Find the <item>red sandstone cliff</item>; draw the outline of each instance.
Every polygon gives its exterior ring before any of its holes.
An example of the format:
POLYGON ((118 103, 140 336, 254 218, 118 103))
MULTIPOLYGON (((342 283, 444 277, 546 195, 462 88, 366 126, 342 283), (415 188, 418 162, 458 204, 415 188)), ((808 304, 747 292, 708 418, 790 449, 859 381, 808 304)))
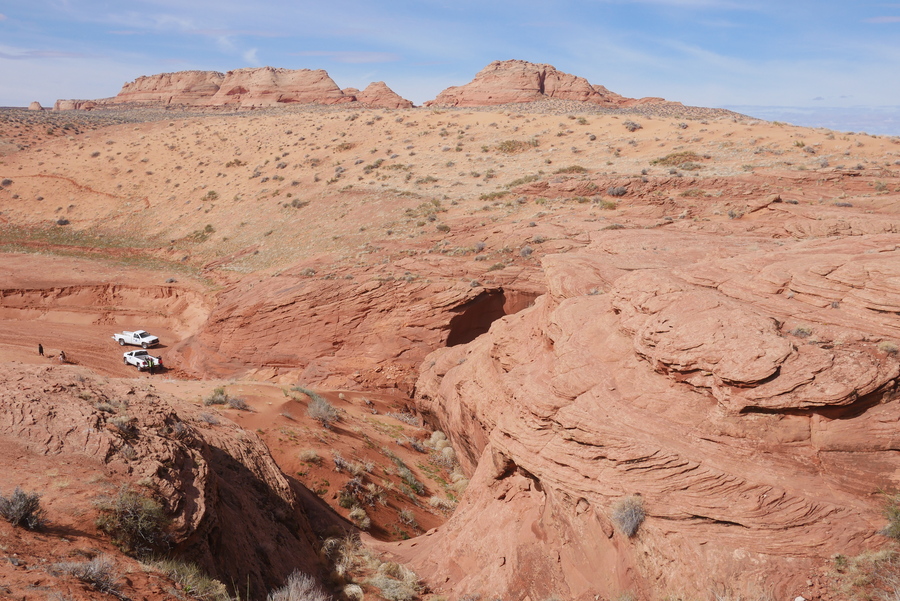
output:
POLYGON ((152 103, 193 105, 203 104, 218 91, 226 76, 220 72, 199 70, 157 74, 150 76, 142 76, 131 82, 125 84, 117 96, 110 100, 111 104, 134 103, 152 103))

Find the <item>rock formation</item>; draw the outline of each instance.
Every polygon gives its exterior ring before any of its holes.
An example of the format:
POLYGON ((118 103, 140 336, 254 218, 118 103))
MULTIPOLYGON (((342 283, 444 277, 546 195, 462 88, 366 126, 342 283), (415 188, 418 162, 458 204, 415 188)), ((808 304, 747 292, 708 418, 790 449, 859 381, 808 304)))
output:
POLYGON ((109 101, 114 104, 131 103, 158 103, 166 105, 200 105, 208 103, 209 99, 217 92, 225 79, 225 75, 219 72, 194 70, 171 73, 165 73, 140 77, 124 85, 116 97, 109 101))
POLYGON ((896 382, 900 369, 894 348, 878 342, 900 336, 895 314, 900 310, 900 251, 892 234, 798 242, 786 248, 747 248, 740 242, 694 235, 660 230, 606 235, 582 252, 548 256, 542 261, 550 291, 529 308, 496 322, 488 334, 464 345, 440 349, 428 356, 416 388, 420 407, 449 434, 473 478, 463 504, 447 525, 408 551, 420 572, 458 592, 539 598, 554 594, 571 599, 609 598, 629 589, 642 597, 666 590, 694 596, 721 589, 750 593, 756 585, 789 599, 811 588, 817 560, 878 545, 883 521, 877 491, 896 487, 899 416, 896 382), (647 517, 632 539, 619 528, 612 508, 627 495, 640 495, 647 517), (705 565, 703 573, 672 568, 705 565), (680 253, 659 254, 659 248, 680 248, 680 253))
MULTIPOLYGON (((453 86, 443 91, 433 100, 426 102, 424 106, 451 106, 466 107, 487 106, 552 99, 587 102, 603 106, 617 107, 630 106, 641 101, 626 98, 610 92, 602 86, 593 86, 584 78, 562 72, 550 65, 532 63, 520 60, 493 61, 479 72, 471 82, 462 86, 453 86)), ((644 99, 644 102, 660 102, 662 99, 644 99)))
POLYGON ((364 105, 375 108, 413 108, 413 103, 401 97, 392 90, 384 83, 384 82, 380 81, 369 84, 362 92, 358 92, 354 95, 357 101, 364 105))
POLYGON ((274 106, 279 104, 302 103, 336 104, 354 101, 352 97, 346 96, 324 70, 293 70, 264 67, 240 69, 227 72, 218 90, 206 103, 213 106, 226 106, 235 105, 242 107, 274 106))
POLYGON ((29 104, 28 109, 28 110, 35 111, 39 111, 43 110, 43 108, 39 101, 34 101, 29 104))
POLYGON ((132 104, 172 106, 255 108, 299 103, 337 104, 358 102, 368 107, 379 108, 410 108, 413 104, 395 93, 383 82, 371 83, 362 93, 352 87, 342 91, 324 70, 294 70, 268 67, 239 69, 223 73, 212 71, 185 71, 144 76, 125 84, 116 97, 94 101, 76 100, 57 100, 53 110, 87 110, 98 106, 132 104))
MULTIPOLYGON (((89 472, 66 474, 71 479, 110 478, 116 486, 125 482, 162 502, 172 521, 174 550, 210 575, 244 592, 249 586, 251 598, 265 598, 260 593, 280 585, 295 568, 314 574, 321 568, 316 551, 317 544, 300 500, 260 439, 226 420, 200 418, 199 410, 153 390, 152 385, 130 385, 126 380, 107 384, 91 377, 77 377, 67 368, 40 366, 4 366, 0 371, 3 410, 0 414, 0 444, 16 450, 0 460, 4 475, 15 469, 8 463, 28 461, 29 456, 56 456, 60 472, 71 463, 87 463, 89 472)), ((88 503, 79 509, 83 525, 94 523, 83 516, 96 510, 88 503)))

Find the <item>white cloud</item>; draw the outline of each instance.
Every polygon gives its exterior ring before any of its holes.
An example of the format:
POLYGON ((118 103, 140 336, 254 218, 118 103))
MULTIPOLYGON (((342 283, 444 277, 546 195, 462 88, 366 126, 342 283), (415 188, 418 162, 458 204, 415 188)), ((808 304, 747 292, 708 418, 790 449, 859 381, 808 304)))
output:
POLYGON ((255 48, 251 48, 243 53, 242 57, 246 63, 256 66, 259 66, 260 64, 257 54, 259 49, 255 48))

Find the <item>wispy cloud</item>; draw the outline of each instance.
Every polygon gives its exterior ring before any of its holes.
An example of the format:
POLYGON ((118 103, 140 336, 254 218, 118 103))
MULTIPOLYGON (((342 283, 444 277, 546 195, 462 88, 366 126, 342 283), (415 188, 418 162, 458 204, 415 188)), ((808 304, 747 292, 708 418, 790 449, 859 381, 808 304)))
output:
POLYGON ((327 57, 336 62, 357 64, 366 63, 375 63, 394 62, 400 60, 399 56, 393 53, 385 52, 349 51, 304 51, 304 52, 289 53, 295 56, 304 56, 327 57))
POLYGON ((13 53, 0 51, 0 58, 11 60, 51 59, 66 58, 87 58, 92 57, 92 55, 81 53, 66 52, 42 50, 26 50, 13 53))
POLYGON ((2 21, 7 20, 7 16, 1 13, 0 14, 0 21, 2 21))

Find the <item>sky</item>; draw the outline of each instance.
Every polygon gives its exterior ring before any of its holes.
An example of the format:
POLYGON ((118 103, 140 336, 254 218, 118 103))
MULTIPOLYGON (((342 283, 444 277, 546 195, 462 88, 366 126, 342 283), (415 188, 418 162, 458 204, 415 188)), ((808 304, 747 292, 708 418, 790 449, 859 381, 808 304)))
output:
POLYGON ((749 115, 807 125, 823 125, 838 130, 900 135, 900 2, 870 2, 858 0, 493 0, 331 0, 327 2, 259 0, 0 0, 0 106, 26 106, 33 100, 50 107, 58 99, 114 97, 123 84, 144 75, 193 69, 220 71, 259 66, 325 69, 340 87, 363 88, 373 81, 385 81, 395 92, 419 105, 449 86, 466 84, 491 61, 513 59, 549 64, 628 97, 657 96, 695 106, 735 108, 749 115))

